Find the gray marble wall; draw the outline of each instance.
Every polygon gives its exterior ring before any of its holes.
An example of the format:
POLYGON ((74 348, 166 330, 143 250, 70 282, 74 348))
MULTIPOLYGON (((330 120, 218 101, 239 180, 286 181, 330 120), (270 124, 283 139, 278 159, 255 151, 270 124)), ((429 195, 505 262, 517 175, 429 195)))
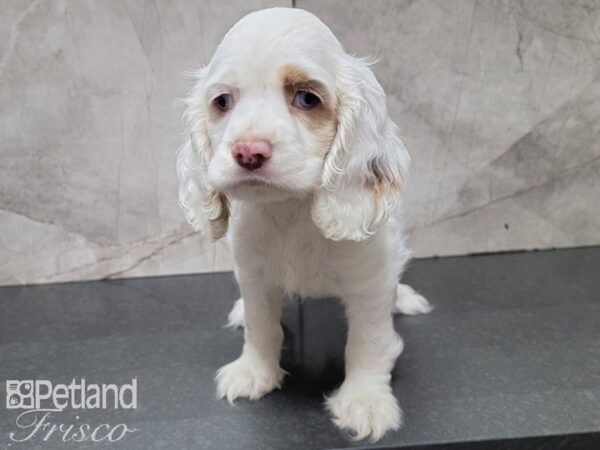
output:
POLYGON ((222 246, 210 244, 203 236, 192 233, 178 207, 175 168, 175 151, 183 141, 181 118, 183 106, 180 100, 191 85, 184 73, 207 61, 223 33, 240 17, 251 10, 278 4, 287 5, 287 1, 253 0, 219 1, 85 0, 2 1, 0 28, 0 284, 10 284, 222 270, 230 267, 222 246))
POLYGON ((388 94, 391 111, 402 130, 414 161, 412 182, 407 198, 411 221, 411 242, 418 256, 600 244, 600 2, 592 0, 572 1, 514 1, 436 0, 362 2, 299 0, 297 5, 318 14, 334 31, 349 50, 358 54, 374 53, 382 59, 375 69, 388 94))
MULTIPOLYGON (((0 25, 0 284, 41 282, 223 270, 231 266, 226 248, 190 231, 176 203, 175 150, 182 141, 180 117, 183 108, 178 98, 184 96, 190 82, 181 74, 206 61, 226 28, 248 11, 275 4, 289 5, 291 1, 156 1, 3 0, 0 25)), ((411 243, 417 256, 443 255, 502 250, 600 244, 600 3, 593 0, 570 1, 544 0, 535 1, 415 0, 411 1, 297 0, 296 5, 316 13, 330 26, 350 52, 381 57, 375 71, 389 95, 389 105, 413 157, 413 176, 406 195, 411 243)))

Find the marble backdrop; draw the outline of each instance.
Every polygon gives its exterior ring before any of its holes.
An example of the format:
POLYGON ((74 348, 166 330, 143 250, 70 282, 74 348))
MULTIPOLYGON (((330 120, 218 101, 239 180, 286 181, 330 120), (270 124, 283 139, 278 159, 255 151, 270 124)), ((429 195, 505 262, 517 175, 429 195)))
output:
POLYGON ((316 13, 332 28, 349 51, 362 55, 371 53, 381 58, 375 70, 387 93, 392 115, 400 126, 414 161, 410 189, 406 196, 411 219, 411 243, 417 256, 460 254, 478 252, 600 244, 600 2, 591 0, 571 1, 542 0, 532 1, 419 0, 415 1, 337 1, 298 0, 298 6, 316 13))
MULTIPOLYGON (((176 204, 175 151, 183 139, 180 118, 183 107, 179 100, 191 85, 183 74, 208 58, 222 34, 245 12, 271 5, 289 5, 291 1, 212 1, 178 0, 163 1, 3 0, 0 22, 0 284, 28 283, 227 270, 231 262, 224 244, 211 244, 202 234, 192 234, 176 204)), ((506 250, 600 244, 600 3, 593 0, 569 1, 545 0, 532 1, 418 0, 408 1, 296 0, 296 6, 315 12, 331 27, 348 50, 359 55, 373 54, 381 58, 374 70, 387 91, 390 110, 413 157, 413 175, 405 198, 410 217, 410 240, 416 256, 446 255, 506 250)))
POLYGON ((213 245, 203 236, 192 233, 178 207, 175 168, 175 152, 184 139, 181 122, 182 99, 191 85, 185 74, 208 59, 225 31, 248 11, 274 5, 288 5, 290 1, 252 0, 219 1, 177 0, 162 1, 144 0, 109 1, 57 0, 2 0, 0 27, 0 284, 23 283, 154 275, 229 269, 229 262, 222 245, 213 245))

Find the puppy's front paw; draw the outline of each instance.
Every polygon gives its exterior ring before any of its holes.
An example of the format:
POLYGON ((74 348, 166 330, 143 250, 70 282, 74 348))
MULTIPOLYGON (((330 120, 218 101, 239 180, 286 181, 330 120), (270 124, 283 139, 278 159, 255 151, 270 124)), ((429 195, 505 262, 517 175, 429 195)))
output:
POLYGON ((333 422, 340 428, 350 431, 353 438, 357 440, 368 438, 373 442, 379 440, 387 431, 400 429, 402 422, 402 413, 397 401, 393 395, 390 386, 386 384, 365 384, 357 382, 344 382, 339 389, 326 399, 326 404, 332 415, 333 422))
POLYGON ((258 360, 243 355, 236 360, 226 365, 219 369, 216 375, 217 389, 217 398, 226 398, 231 404, 237 398, 242 397, 254 400, 258 399, 276 388, 281 388, 282 381, 286 372, 279 367, 271 368, 258 360))

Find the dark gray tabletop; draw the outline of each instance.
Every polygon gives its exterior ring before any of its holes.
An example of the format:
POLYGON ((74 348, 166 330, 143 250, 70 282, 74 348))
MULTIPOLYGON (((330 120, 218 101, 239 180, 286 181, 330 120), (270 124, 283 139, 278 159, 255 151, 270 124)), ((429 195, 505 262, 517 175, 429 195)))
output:
MULTIPOLYGON (((235 358, 241 350, 243 332, 223 328, 226 316, 239 292, 230 273, 213 274, 0 288, 0 382, 9 379, 46 379, 59 384, 82 378, 95 383, 126 383, 137 377, 139 402, 137 410, 67 410, 53 416, 54 423, 125 424, 138 430, 117 443, 75 444, 52 436, 44 443, 41 433, 23 444, 11 442, 8 434, 19 430, 15 422, 20 410, 5 410, 3 392, 0 407, 0 448, 41 448, 207 449, 330 448, 369 446, 368 442, 352 442, 332 425, 323 406, 323 395, 342 381, 345 328, 341 306, 334 300, 289 301, 284 312, 285 346, 282 365, 290 372, 282 389, 257 402, 238 401, 234 407, 215 399, 214 373, 219 367, 235 358)), ((414 261, 403 279, 429 298, 435 309, 429 316, 397 317, 396 324, 406 346, 393 371, 393 386, 405 414, 406 424, 401 431, 389 434, 375 447, 481 448, 600 448, 600 248, 420 260, 414 261)))

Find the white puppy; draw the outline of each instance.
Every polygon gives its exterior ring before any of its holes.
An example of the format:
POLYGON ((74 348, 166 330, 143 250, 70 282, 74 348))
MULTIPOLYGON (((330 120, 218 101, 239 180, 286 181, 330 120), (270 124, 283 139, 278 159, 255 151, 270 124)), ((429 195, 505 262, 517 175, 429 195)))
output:
POLYGON ((197 71, 197 82, 190 95, 185 116, 191 138, 180 151, 177 166, 180 183, 180 201, 192 226, 209 230, 213 240, 227 235, 242 296, 230 318, 233 323, 245 322, 245 342, 241 357, 217 371, 218 396, 232 401, 241 396, 254 400, 281 386, 285 374, 279 364, 283 334, 280 319, 284 292, 314 297, 336 296, 343 300, 349 325, 345 355, 345 382, 325 400, 336 424, 359 438, 378 439, 387 431, 401 426, 401 411, 390 387, 391 369, 404 344, 393 328, 392 310, 412 314, 428 312, 431 308, 425 299, 397 281, 410 255, 405 245, 399 215, 399 196, 407 176, 410 158, 398 135, 398 129, 388 116, 384 92, 365 60, 348 55, 328 28, 315 16, 299 9, 277 8, 253 12, 239 21, 225 36, 208 65, 197 71))

